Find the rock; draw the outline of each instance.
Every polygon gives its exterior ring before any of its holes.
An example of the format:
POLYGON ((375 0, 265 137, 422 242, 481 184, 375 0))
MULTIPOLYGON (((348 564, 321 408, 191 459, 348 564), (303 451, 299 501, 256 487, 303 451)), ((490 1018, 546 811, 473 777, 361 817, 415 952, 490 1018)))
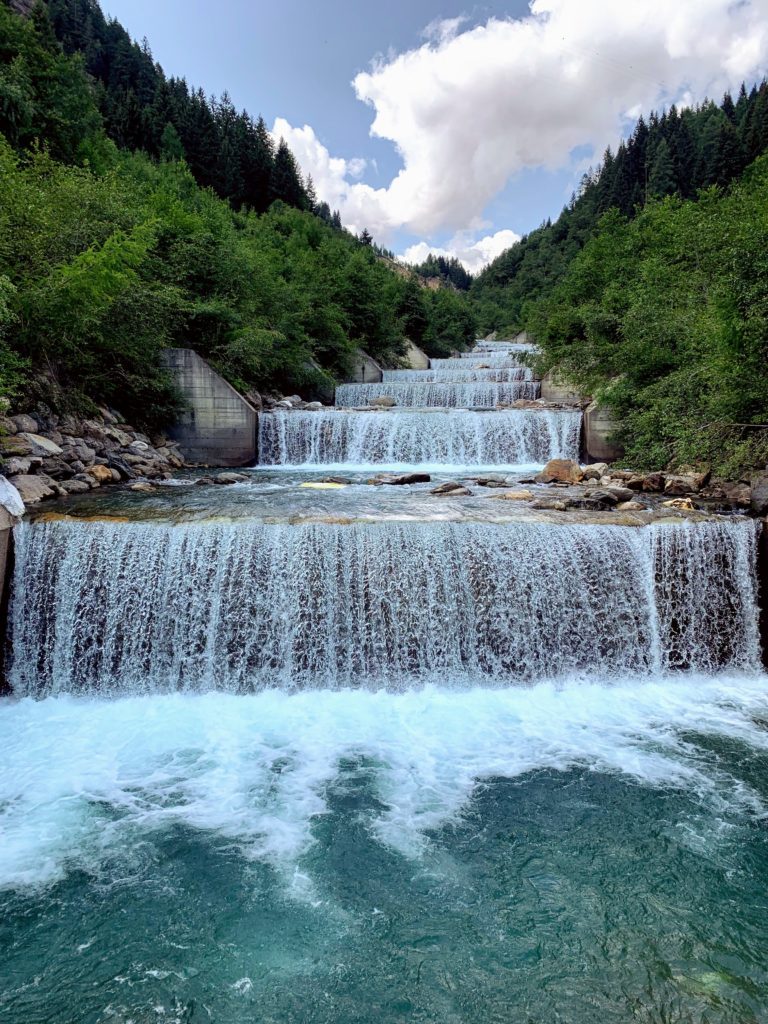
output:
POLYGON ((56 480, 63 480, 73 477, 75 473, 70 464, 60 457, 51 457, 42 459, 41 464, 42 471, 56 480))
POLYGON ((751 494, 750 507, 753 512, 758 515, 768 515, 768 474, 763 474, 752 479, 751 486, 751 494))
POLYGON ((116 456, 114 456, 108 459, 108 465, 110 469, 116 472, 121 480, 129 480, 134 477, 134 473, 130 466, 122 459, 116 456))
POLYGON ((352 483, 352 482, 349 478, 336 476, 329 476, 324 478, 319 482, 326 483, 330 483, 342 485, 348 485, 352 483))
POLYGON ((28 432, 20 432, 12 439, 15 441, 22 441, 30 446, 30 454, 45 457, 62 455, 63 451, 61 447, 53 441, 41 435, 28 432))
POLYGON ((228 485, 246 481, 249 477, 247 475, 235 472, 225 472, 217 474, 213 479, 214 484, 228 485))
POLYGON ((388 474, 376 476, 371 482, 376 485, 382 484, 391 485, 403 485, 419 483, 426 483, 431 481, 430 475, 423 473, 412 473, 406 474, 392 475, 388 474))
POLYGON ((324 409, 323 403, 318 401, 313 401, 305 404, 304 407, 305 411, 318 411, 324 409))
POLYGON ((25 504, 35 504, 46 499, 55 497, 57 492, 45 482, 45 479, 35 475, 21 474, 10 478, 8 482, 14 486, 25 504))
POLYGON ((532 500, 534 496, 532 491, 524 489, 512 490, 494 496, 495 499, 514 501, 525 501, 532 500))
POLYGON ((583 480, 598 480, 606 474, 608 470, 608 465, 605 463, 593 463, 595 464, 586 465, 583 469, 583 480))
POLYGON ((573 483, 579 483, 583 478, 584 474, 578 463, 573 460, 563 459, 553 459, 548 462, 541 473, 536 477, 536 481, 540 483, 550 483, 554 482, 573 483))
POLYGON ((8 435, 13 435, 18 432, 18 428, 12 419, 8 417, 0 415, 0 433, 8 435))
POLYGON ((569 507, 567 502, 550 499, 540 499, 532 503, 532 508, 538 510, 543 510, 566 511, 569 507))
POLYGON ((212 485, 214 482, 213 478, 208 476, 202 476, 204 477, 197 478, 194 482, 196 486, 203 486, 212 485))
POLYGON ((290 410, 294 407, 291 402, 287 400, 281 400, 276 403, 274 407, 278 409, 283 409, 290 410))
MULTIPOLYGON (((4 461, 3 470, 7 476, 22 475, 28 474, 33 464, 33 459, 28 457, 12 457, 4 461)), ((39 465, 43 460, 37 460, 39 465)))
POLYGON ((113 482, 112 470, 107 466, 96 464, 87 468, 85 472, 87 476, 91 477, 94 482, 100 485, 104 483, 109 483, 113 482))
MULTIPOLYGON (((743 482, 739 482, 724 488, 724 500, 728 502, 731 506, 745 508, 751 507, 752 497, 752 489, 750 485, 743 482)), ((713 496, 708 494, 708 497, 713 496)))
POLYGON ((39 429, 37 421, 32 416, 24 414, 21 414, 10 417, 11 422, 16 426, 16 432, 23 432, 36 434, 39 429))
POLYGON ((505 479, 500 477, 480 477, 475 480, 479 486, 494 488, 498 488, 507 486, 507 483, 505 479))
POLYGON ((691 511, 695 510, 695 506, 693 502, 690 498, 684 498, 680 497, 661 502, 662 507, 691 511))
POLYGON ((664 493, 671 495, 683 495, 700 490, 696 486, 693 476, 671 475, 666 478, 664 489, 664 493))
POLYGON ((147 482, 137 482, 129 485, 128 489, 132 491, 143 493, 152 493, 156 491, 157 487, 147 482))
POLYGON ((143 454, 150 450, 151 446, 147 443, 139 440, 134 440, 127 446, 130 451, 137 454, 143 454))
POLYGON ((87 493, 90 489, 90 485, 83 481, 73 478, 71 479, 63 480, 61 483, 61 487, 69 494, 87 493))
POLYGON ((621 500, 615 493, 613 488, 595 488, 587 492, 587 499, 598 502, 603 505, 614 506, 621 500))
POLYGON ((17 488, 5 477, 0 475, 0 507, 4 508, 9 515, 15 518, 19 518, 23 516, 25 512, 25 507, 21 496, 17 488))
POLYGON ((396 404, 395 400, 390 396, 380 396, 374 399, 369 403, 371 407, 386 408, 390 408, 395 406, 396 404))
POLYGON ((92 420, 85 420, 82 425, 83 432, 85 436, 103 442, 107 437, 104 426, 96 421, 92 420))
POLYGON ((447 494, 452 492, 463 491, 467 493, 472 493, 460 483, 453 481, 447 481, 430 490, 430 494, 437 495, 447 494))
POLYGON ((642 482, 642 490, 647 493, 660 492, 664 490, 666 481, 666 477, 664 473, 660 472, 653 472, 644 476, 642 482))
POLYGON ((617 511, 642 511, 646 510, 646 506, 639 502, 634 500, 621 501, 615 506, 617 511))
POLYGON ((634 491, 627 487, 613 485, 607 488, 616 498, 618 502, 625 502, 632 501, 635 495, 634 491))

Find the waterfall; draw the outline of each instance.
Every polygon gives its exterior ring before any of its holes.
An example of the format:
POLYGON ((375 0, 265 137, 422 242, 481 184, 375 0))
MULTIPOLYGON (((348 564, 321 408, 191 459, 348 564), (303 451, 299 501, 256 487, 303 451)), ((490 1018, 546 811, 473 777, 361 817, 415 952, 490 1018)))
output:
POLYGON ((11 657, 7 675, 16 694, 40 697, 65 692, 112 694, 218 690, 240 693, 270 688, 407 688, 429 680, 507 685, 583 673, 607 679, 677 670, 758 669, 760 654, 756 616, 755 525, 744 521, 630 527, 507 523, 384 522, 354 525, 229 523, 170 525, 51 522, 17 527, 15 580, 10 612, 11 657))
POLYGON ((501 368, 480 368, 454 359, 452 367, 445 369, 417 370, 408 369, 402 370, 384 370, 382 374, 383 382, 421 382, 428 383, 458 381, 472 381, 494 383, 502 383, 533 380, 533 372, 529 367, 513 366, 501 368))
POLYGON ((363 384, 349 384, 336 387, 335 401, 336 407, 351 407, 368 405, 374 399, 383 396, 391 397, 399 407, 441 408, 490 408, 502 404, 508 404, 520 399, 537 399, 540 395, 540 383, 528 381, 519 381, 504 383, 482 382, 406 382, 363 384))
POLYGON ((452 369, 458 364, 463 363, 468 366, 495 368, 513 367, 521 364, 516 352, 483 354, 473 351, 460 354, 462 359, 448 358, 430 358, 430 369, 452 369))
POLYGON ((317 465, 340 464, 363 465, 433 465, 470 466, 542 464, 554 457, 578 458, 582 413, 578 410, 520 410, 504 412, 432 411, 349 412, 345 411, 291 412, 272 412, 259 417, 260 463, 275 465, 317 465))

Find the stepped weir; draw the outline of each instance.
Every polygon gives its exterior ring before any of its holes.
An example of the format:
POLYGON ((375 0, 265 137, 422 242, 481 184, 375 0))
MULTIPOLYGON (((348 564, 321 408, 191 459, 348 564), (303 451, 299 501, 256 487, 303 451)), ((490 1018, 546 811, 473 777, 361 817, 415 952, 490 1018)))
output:
POLYGON ((661 1020, 757 1021, 768 1000, 761 950, 766 949, 768 682, 761 669, 757 563, 761 526, 744 516, 543 510, 534 469, 554 456, 579 457, 580 408, 494 406, 537 386, 517 343, 482 343, 472 352, 417 371, 387 371, 380 384, 339 387, 336 409, 267 411, 259 416, 260 464, 229 488, 186 476, 151 491, 90 495, 16 527, 5 664, 11 696, 0 701, 0 903, 4 926, 0 976, 3 1022, 82 1021, 374 1021, 559 1020, 582 1024, 661 1020), (346 408, 378 397, 392 398, 395 408, 346 408))

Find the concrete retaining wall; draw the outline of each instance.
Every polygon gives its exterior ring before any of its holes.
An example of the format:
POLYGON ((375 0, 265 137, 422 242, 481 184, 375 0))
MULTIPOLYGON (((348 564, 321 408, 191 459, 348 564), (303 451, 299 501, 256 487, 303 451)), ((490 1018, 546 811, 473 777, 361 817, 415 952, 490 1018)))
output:
POLYGON ((558 402, 570 402, 579 403, 583 401, 584 397, 581 393, 574 389, 557 375, 556 371, 550 370, 543 377, 541 383, 541 398, 547 401, 558 402))
POLYGON ((408 368, 415 370, 424 370, 429 369, 430 364, 429 357, 417 346, 406 338, 406 352, 405 361, 408 368))
POLYGON ((348 382, 353 383, 378 383, 382 381, 382 367, 366 353, 362 349, 357 349, 353 355, 352 364, 352 370, 348 382))
POLYGON ((584 412, 584 444, 587 454, 592 460, 600 462, 610 462, 622 457, 623 449, 610 439, 620 426, 607 410, 598 406, 596 402, 592 402, 584 412))
POLYGON ((168 431, 170 437, 178 442, 183 456, 188 462, 216 466, 241 466, 255 463, 257 456, 257 411, 192 349, 175 348, 164 350, 164 362, 175 378, 175 382, 189 406, 175 426, 168 431))

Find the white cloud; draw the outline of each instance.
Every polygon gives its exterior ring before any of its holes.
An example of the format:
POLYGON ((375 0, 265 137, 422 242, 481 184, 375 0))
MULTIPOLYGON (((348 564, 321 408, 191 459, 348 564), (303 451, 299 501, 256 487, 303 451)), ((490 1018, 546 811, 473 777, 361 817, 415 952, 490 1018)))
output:
POLYGON ((332 158, 310 127, 296 128, 279 119, 274 131, 285 136, 305 171, 312 173, 319 195, 341 211, 343 220, 358 230, 365 226, 382 240, 398 229, 425 236, 448 229, 463 233, 477 226, 485 208, 515 173, 527 168, 569 168, 572 149, 591 144, 598 156, 607 144, 615 144, 627 117, 672 102, 714 96, 764 74, 768 64, 768 0, 532 0, 530 15, 520 19, 495 20, 467 29, 457 19, 430 28, 428 40, 416 49, 381 60, 353 81, 357 95, 375 110, 370 134, 392 141, 404 166, 387 187, 375 189, 359 180, 360 161, 332 158))
POLYGON ((479 272, 486 265, 520 239, 520 235, 509 229, 504 229, 473 242, 466 233, 457 234, 444 247, 432 246, 423 241, 410 246, 399 257, 407 263, 418 264, 423 262, 429 253, 439 256, 455 257, 461 261, 467 270, 474 274, 479 272))

